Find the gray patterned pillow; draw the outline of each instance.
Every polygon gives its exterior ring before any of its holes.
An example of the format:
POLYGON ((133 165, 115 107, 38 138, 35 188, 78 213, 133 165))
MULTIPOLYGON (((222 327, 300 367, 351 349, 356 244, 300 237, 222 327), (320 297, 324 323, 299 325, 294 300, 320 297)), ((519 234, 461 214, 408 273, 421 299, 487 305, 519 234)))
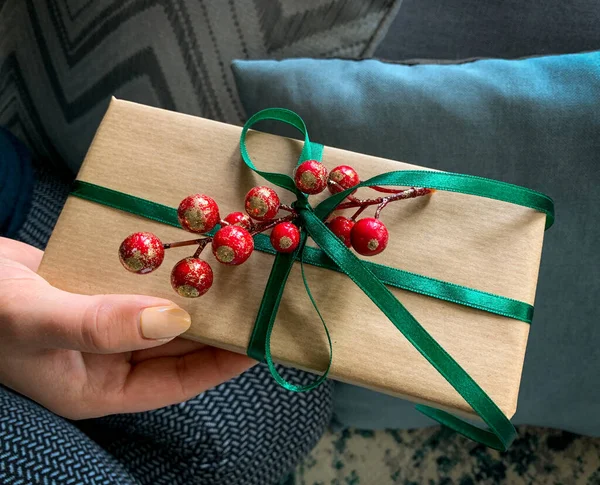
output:
POLYGON ((233 58, 262 58, 348 56, 368 56, 373 52, 400 5, 400 0, 314 0, 303 2, 292 0, 184 0, 177 2, 126 0, 63 1, 51 0, 0 0, 0 126, 6 126, 30 146, 35 154, 59 163, 62 159, 73 172, 78 169, 111 96, 231 123, 241 123, 243 114, 229 66, 233 58))

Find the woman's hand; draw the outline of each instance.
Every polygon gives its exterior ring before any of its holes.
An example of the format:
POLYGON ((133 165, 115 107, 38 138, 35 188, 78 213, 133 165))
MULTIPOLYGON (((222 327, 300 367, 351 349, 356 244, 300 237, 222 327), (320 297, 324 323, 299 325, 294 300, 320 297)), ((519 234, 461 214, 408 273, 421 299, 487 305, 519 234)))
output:
POLYGON ((73 294, 56 289, 35 273, 41 260, 42 252, 28 245, 0 237, 0 383, 38 402, 57 414, 72 419, 90 418, 109 414, 145 411, 184 401, 237 375, 256 363, 248 357, 174 337, 187 330, 191 322, 188 314, 170 301, 151 297, 127 295, 104 295, 88 296, 73 294))

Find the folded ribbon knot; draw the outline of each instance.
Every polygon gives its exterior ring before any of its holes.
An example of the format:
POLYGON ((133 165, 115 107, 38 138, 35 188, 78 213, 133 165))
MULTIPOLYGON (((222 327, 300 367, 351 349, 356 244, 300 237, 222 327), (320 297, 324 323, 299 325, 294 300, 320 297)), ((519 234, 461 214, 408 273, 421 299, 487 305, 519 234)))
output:
POLYGON ((292 208, 299 212, 306 211, 314 212, 313 208, 310 204, 307 197, 303 194, 299 194, 297 200, 292 203, 292 208))

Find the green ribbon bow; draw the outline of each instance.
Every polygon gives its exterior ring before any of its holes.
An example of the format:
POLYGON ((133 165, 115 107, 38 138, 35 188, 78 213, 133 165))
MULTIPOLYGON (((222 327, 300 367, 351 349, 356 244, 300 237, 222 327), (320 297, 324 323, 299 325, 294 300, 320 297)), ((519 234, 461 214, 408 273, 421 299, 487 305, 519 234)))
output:
MULTIPOLYGON (((446 172, 420 171, 398 171, 385 173, 371 178, 350 189, 331 196, 313 208, 306 195, 299 191, 289 175, 258 170, 249 156, 245 142, 249 127, 262 120, 276 120, 292 125, 303 134, 305 141, 297 164, 309 159, 322 160, 323 146, 310 141, 306 127, 299 115, 287 109, 272 108, 258 112, 247 121, 241 133, 240 151, 246 165, 269 182, 295 194, 296 200, 293 205, 298 213, 301 239, 298 249, 292 254, 275 253, 266 235, 255 235, 255 249, 276 255, 259 310, 247 351, 248 355, 267 364, 275 380, 286 389, 298 392, 313 389, 326 379, 332 360, 332 347, 329 333, 310 291, 304 272, 304 263, 319 266, 346 274, 379 308, 405 337, 457 391, 488 426, 489 430, 483 429, 438 409, 423 405, 416 405, 417 410, 437 421, 474 440, 501 451, 505 451, 516 437, 516 431, 511 422, 491 399, 460 365, 444 350, 393 295, 385 285, 392 286, 530 323, 533 315, 533 307, 526 303, 359 259, 329 230, 323 222, 341 201, 359 187, 376 185, 395 186, 415 186, 462 193, 499 200, 528 207, 546 213, 546 229, 552 225, 554 218, 553 200, 543 194, 514 185, 478 177, 446 172), (270 340, 278 309, 288 276, 295 261, 300 261, 306 291, 323 324, 329 345, 329 363, 325 372, 309 385, 299 386, 288 382, 277 373, 270 350, 270 340), (320 248, 305 246, 308 235, 320 248)), ((176 209, 82 181, 76 181, 70 194, 180 228, 176 209)))

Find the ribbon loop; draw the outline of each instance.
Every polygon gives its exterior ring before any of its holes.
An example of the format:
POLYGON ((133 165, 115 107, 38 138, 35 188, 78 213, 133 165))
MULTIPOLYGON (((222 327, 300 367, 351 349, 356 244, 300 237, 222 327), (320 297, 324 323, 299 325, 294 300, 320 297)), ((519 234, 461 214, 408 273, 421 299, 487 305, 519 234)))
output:
POLYGON ((296 187, 292 178, 287 175, 274 172, 268 172, 260 171, 254 166, 247 149, 245 142, 249 128, 260 121, 269 120, 275 120, 283 122, 292 126, 301 132, 304 136, 304 141, 302 150, 298 160, 298 165, 305 160, 312 159, 321 160, 323 146, 310 142, 305 124, 301 117, 293 111, 282 108, 270 108, 258 112, 251 117, 245 124, 242 130, 240 141, 240 150, 242 158, 247 166, 260 175, 268 181, 295 194, 300 198, 302 194, 296 187))

